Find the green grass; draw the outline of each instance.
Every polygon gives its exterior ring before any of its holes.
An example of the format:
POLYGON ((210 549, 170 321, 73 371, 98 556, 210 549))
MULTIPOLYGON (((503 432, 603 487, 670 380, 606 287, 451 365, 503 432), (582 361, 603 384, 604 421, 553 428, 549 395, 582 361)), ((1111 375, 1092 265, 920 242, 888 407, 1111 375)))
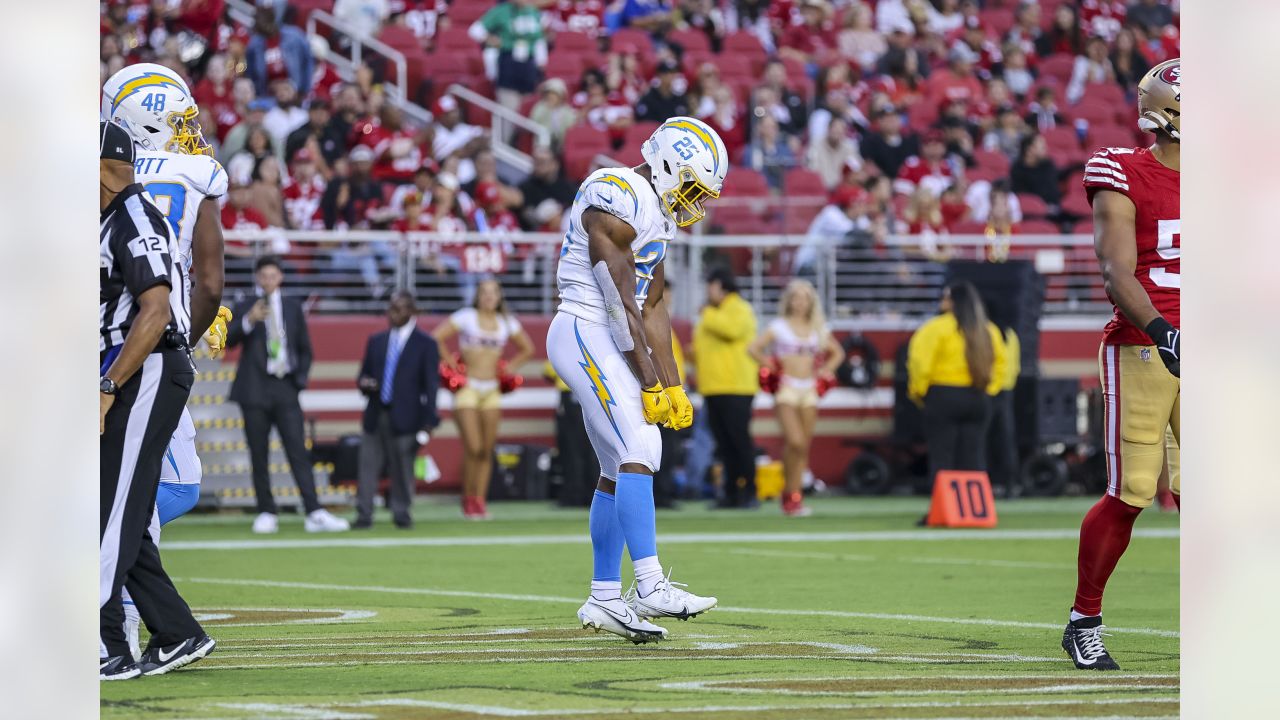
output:
POLYGON ((591 559, 584 513, 539 504, 495 505, 492 523, 464 523, 452 503, 427 502, 416 508, 417 530, 395 531, 384 514, 373 532, 320 536, 304 534, 299 518, 284 517, 278 536, 252 536, 247 515, 188 516, 164 529, 165 564, 219 646, 209 659, 166 676, 101 685, 103 718, 355 718, 611 717, 678 710, 680 718, 1164 717, 1178 715, 1178 517, 1149 510, 1139 518, 1136 536, 1107 589, 1108 645, 1124 670, 1118 674, 1076 672, 1059 647, 1061 628, 1075 588, 1075 531, 1091 500, 1005 501, 998 531, 922 531, 913 527, 926 499, 841 499, 817 500, 813 518, 785 519, 772 505, 752 514, 716 514, 693 504, 658 515, 661 560, 697 593, 718 595, 721 607, 689 622, 669 621, 670 641, 639 647, 614 636, 581 631, 573 614, 587 592, 591 559), (288 545, 284 547, 240 547, 225 541, 288 545))

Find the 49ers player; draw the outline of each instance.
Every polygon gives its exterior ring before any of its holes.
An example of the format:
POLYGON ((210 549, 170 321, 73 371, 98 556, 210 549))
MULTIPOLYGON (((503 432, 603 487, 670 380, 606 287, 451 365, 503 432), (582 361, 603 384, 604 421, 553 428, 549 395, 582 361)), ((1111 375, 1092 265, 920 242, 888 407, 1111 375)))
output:
MULTIPOLYGON (((1082 523, 1078 559, 1078 587, 1062 643, 1078 669, 1119 670, 1102 642, 1102 600, 1105 584, 1129 543, 1134 521, 1142 510, 1151 505, 1166 456, 1166 428, 1179 443, 1180 366, 1180 60, 1175 58, 1155 66, 1139 83, 1139 127, 1157 134, 1155 144, 1146 148, 1109 148, 1098 151, 1087 163, 1084 185, 1094 212, 1095 248, 1115 314, 1105 329, 1099 357, 1105 398, 1104 416, 1108 487, 1106 495, 1088 512, 1082 523)), ((1178 475, 1171 466, 1171 489, 1178 502, 1178 475)))

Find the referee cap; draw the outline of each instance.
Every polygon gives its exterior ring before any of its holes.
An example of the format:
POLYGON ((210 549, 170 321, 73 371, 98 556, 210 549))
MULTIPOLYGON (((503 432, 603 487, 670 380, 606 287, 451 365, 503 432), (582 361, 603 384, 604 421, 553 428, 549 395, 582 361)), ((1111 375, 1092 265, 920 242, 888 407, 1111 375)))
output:
POLYGON ((100 121, 100 159, 107 159, 123 161, 132 164, 135 159, 134 143, 127 131, 120 126, 110 121, 100 121))

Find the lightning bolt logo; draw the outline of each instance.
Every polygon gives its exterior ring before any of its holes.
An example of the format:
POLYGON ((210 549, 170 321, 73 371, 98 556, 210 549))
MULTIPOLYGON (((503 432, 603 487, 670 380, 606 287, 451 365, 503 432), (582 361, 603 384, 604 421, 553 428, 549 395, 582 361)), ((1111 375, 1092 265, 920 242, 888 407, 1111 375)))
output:
POLYGON ((607 378, 586 346, 578 330, 576 321, 574 327, 575 336, 583 358, 579 364, 591 382, 597 399, 601 407, 618 437, 626 448, 626 443, 615 421, 612 408, 618 407, 606 384, 607 378))
POLYGON ((147 87, 172 87, 181 91, 181 86, 172 78, 157 72, 148 72, 124 83, 112 99, 112 106, 113 112, 124 99, 147 87))

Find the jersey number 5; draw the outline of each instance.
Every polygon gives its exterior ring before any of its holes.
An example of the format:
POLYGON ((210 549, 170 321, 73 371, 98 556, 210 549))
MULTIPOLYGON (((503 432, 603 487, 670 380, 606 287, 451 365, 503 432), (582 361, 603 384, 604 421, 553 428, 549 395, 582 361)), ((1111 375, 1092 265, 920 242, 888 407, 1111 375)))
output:
MULTIPOLYGON (((1180 218, 1171 220, 1159 220, 1157 230, 1157 253, 1163 260, 1172 261, 1180 261, 1180 218)), ((1180 289, 1180 273, 1170 271, 1162 266, 1150 269, 1149 273, 1152 283, 1159 287, 1180 289)))

